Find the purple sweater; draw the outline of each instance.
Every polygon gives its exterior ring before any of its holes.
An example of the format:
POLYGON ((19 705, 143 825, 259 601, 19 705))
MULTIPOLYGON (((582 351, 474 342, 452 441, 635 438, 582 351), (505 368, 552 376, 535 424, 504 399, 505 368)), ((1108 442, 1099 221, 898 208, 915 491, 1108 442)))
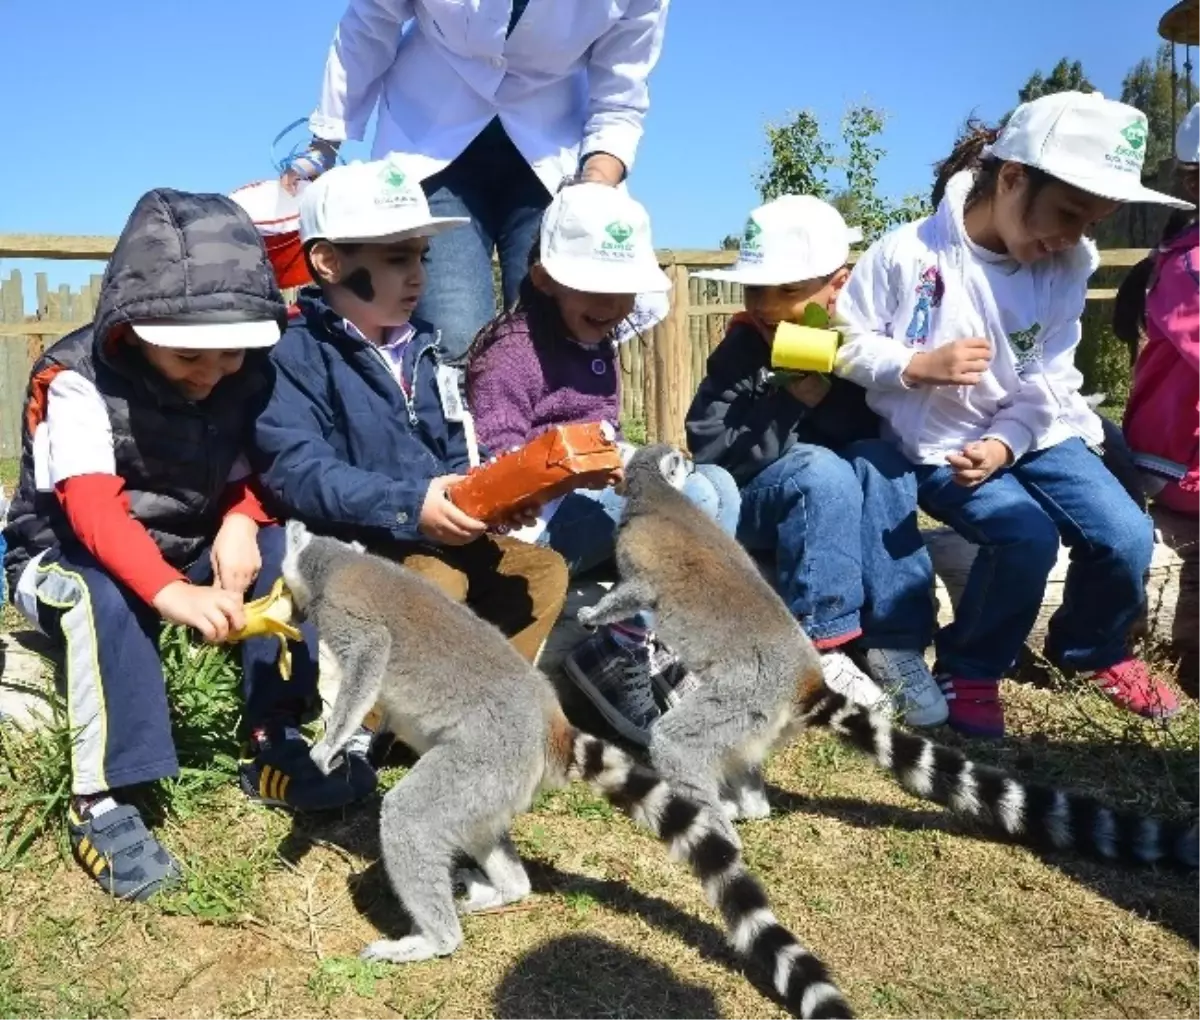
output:
POLYGON ((493 455, 518 446, 556 425, 605 421, 619 428, 619 365, 614 344, 608 341, 588 349, 566 338, 558 339, 541 349, 535 347, 524 316, 518 315, 500 326, 489 347, 470 361, 467 372, 468 398, 480 443, 493 455))

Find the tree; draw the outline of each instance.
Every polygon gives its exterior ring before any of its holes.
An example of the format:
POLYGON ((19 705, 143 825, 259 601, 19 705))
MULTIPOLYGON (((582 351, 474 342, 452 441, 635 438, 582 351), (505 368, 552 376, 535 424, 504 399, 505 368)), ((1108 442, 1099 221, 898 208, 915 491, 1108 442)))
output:
MULTIPOLYGON (((1161 161, 1173 156, 1176 123, 1172 116, 1172 59, 1171 44, 1163 42, 1153 58, 1142 58, 1126 75, 1122 83, 1121 101, 1134 106, 1147 115, 1149 132, 1147 141, 1145 171, 1149 174, 1155 174, 1161 161)), ((1185 77, 1181 76, 1175 83, 1175 114, 1180 119, 1187 111, 1187 86, 1185 77)), ((1193 97, 1198 93, 1193 80, 1191 91, 1193 97)))
POLYGON ((725 236, 720 243, 723 250, 735 250, 739 249, 741 241, 741 236, 729 234, 725 236))
POLYGON ((1080 60, 1070 62, 1064 57, 1055 64, 1048 76, 1043 76, 1040 70, 1035 70, 1026 83, 1018 92, 1019 99, 1023 103, 1048 95, 1065 91, 1094 92, 1095 88, 1085 75, 1080 60))
POLYGON ((785 194, 808 194, 830 202, 839 210, 850 225, 860 227, 868 243, 895 225, 918 218, 928 212, 927 204, 918 196, 910 194, 896 203, 878 193, 877 166, 885 151, 878 143, 887 119, 881 111, 867 105, 849 106, 842 119, 840 144, 824 137, 818 119, 810 111, 800 111, 791 121, 767 126, 768 162, 756 179, 764 202, 785 194), (833 171, 840 171, 845 183, 830 178, 833 171))

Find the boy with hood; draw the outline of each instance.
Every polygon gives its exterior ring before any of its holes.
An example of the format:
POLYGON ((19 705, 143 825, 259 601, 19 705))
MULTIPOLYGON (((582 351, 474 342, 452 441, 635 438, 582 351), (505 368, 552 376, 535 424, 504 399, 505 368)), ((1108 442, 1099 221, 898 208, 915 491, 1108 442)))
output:
MULTIPOLYGON (((279 576, 285 541, 255 495, 246 459, 256 409, 270 390, 266 349, 277 342, 287 313, 259 238, 246 213, 224 196, 190 194, 162 188, 139 199, 107 265, 94 321, 55 343, 34 365, 25 403, 20 478, 5 530, 5 573, 16 604, 34 625, 65 644, 67 711, 72 729, 70 835, 76 858, 105 890, 121 899, 145 899, 180 876, 177 862, 148 830, 128 789, 178 773, 157 641, 163 621, 194 627, 208 641, 220 642, 244 625, 243 598, 265 595, 279 576)), ((306 810, 340 807, 374 790, 374 775, 361 759, 350 759, 326 778, 312 763, 297 727, 317 695, 315 634, 308 628, 305 643, 294 647, 291 679, 282 680, 273 638, 248 639, 241 647, 250 757, 239 766, 245 794, 270 805, 306 810)))

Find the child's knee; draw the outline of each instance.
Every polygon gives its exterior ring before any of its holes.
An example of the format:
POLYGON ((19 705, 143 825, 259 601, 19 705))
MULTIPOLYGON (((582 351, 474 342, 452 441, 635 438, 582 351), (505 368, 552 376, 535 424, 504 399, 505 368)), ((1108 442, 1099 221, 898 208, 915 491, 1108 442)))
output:
POLYGON ((787 478, 788 486, 803 494, 808 501, 826 505, 833 505, 840 501, 846 501, 856 506, 861 503, 861 487, 854 470, 850 463, 831 451, 820 447, 814 447, 794 459, 794 466, 787 478))
POLYGON ((1152 519, 1144 513, 1130 500, 1127 505, 1112 514, 1094 540, 1097 544, 1109 549, 1116 560, 1127 567, 1129 572, 1140 579, 1150 564, 1153 555, 1154 531, 1152 519))
POLYGON ((1011 557, 1015 562, 1024 563, 1030 573, 1048 576, 1056 563, 1061 543, 1059 532, 1053 521, 1043 512, 1031 507, 1030 512, 1022 516, 1017 532, 1017 539, 1013 544, 1017 548, 1006 549, 1005 555, 1011 557))

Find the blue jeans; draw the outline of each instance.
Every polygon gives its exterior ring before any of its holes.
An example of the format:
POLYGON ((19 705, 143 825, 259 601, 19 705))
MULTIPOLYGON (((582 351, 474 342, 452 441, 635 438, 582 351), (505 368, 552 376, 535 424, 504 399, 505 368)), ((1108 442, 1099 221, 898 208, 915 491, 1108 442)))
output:
POLYGON ((1153 530, 1149 517, 1137 506, 1102 461, 1081 439, 1073 438, 1053 447, 1031 453, 974 489, 955 485, 949 466, 917 465, 921 506, 979 548, 953 622, 937 635, 938 670, 969 679, 997 679, 1011 668, 1035 620, 1061 541, 1072 550, 1062 606, 1051 619, 1046 644, 1046 655, 1061 667, 1095 670, 1110 666, 1127 656, 1127 637, 1145 602, 1144 577, 1152 556, 1153 530))
POLYGON ((893 446, 877 439, 851 444, 841 456, 824 447, 800 443, 744 486, 738 537, 750 551, 775 553, 778 589, 813 641, 829 647, 860 634, 866 647, 922 651, 931 641, 934 624, 932 565, 920 535, 916 514, 917 488, 911 465, 893 446))
POLYGON ((430 238, 427 283, 415 313, 441 331, 441 345, 448 360, 461 359, 479 329, 496 315, 492 263, 494 249, 498 254, 505 307, 515 302, 520 282, 524 278, 543 212, 552 197, 502 129, 485 130, 449 166, 422 182, 433 216, 468 216, 472 222, 430 238))
MULTIPOLYGON (((600 490, 577 490, 565 496, 537 543, 551 548, 563 555, 572 577, 582 574, 611 559, 614 553, 617 530, 626 501, 611 488, 600 490)), ((683 487, 683 494, 732 536, 735 532, 739 515, 740 497, 736 484, 726 470, 714 465, 697 465, 683 487)))

